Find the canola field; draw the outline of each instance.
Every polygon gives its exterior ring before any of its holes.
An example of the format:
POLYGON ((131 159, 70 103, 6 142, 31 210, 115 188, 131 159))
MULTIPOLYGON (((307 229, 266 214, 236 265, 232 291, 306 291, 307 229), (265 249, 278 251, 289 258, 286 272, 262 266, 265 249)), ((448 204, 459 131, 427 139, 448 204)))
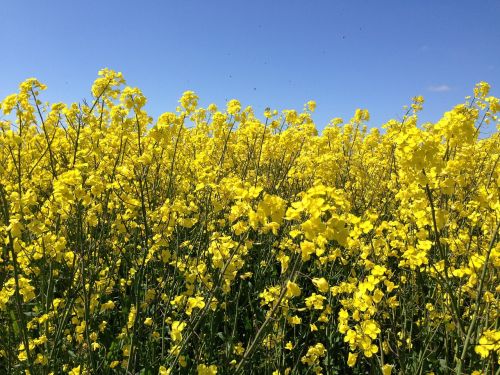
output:
POLYGON ((267 111, 262 115, 232 99, 223 110, 213 105, 201 109, 195 92, 184 92, 176 112, 162 114, 155 122, 145 111, 146 98, 139 89, 127 87, 121 74, 104 68, 92 86, 92 100, 78 104, 44 103, 44 84, 30 78, 1 102, 0 135, 0 363, 0 374, 389 374, 499 374, 500 336, 500 237, 500 146, 499 99, 489 96, 489 84, 479 83, 464 102, 448 111, 435 123, 418 123, 424 98, 416 96, 398 120, 391 120, 379 128, 368 128, 369 111, 359 109, 350 120, 334 119, 319 133, 311 117, 316 103, 308 102, 303 110, 267 111))

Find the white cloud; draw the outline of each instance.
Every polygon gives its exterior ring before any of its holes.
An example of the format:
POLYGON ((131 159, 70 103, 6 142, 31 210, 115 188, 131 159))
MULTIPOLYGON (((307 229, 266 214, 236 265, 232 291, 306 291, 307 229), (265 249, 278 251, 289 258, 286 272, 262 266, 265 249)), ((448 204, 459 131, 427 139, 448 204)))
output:
POLYGON ((442 85, 433 85, 428 87, 428 90, 432 92, 446 92, 451 90, 451 89, 448 85, 444 84, 440 84, 442 85))

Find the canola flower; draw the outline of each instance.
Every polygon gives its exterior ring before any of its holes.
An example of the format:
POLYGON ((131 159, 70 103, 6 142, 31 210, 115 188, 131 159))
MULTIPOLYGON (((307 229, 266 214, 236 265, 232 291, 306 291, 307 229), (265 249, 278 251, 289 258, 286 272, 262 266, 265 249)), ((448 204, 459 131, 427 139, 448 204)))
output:
POLYGON ((92 100, 84 104, 43 103, 41 92, 47 87, 32 77, 1 102, 0 135, 0 232, 3 238, 0 273, 0 373, 19 374, 191 373, 206 374, 318 374, 365 373, 370 369, 385 375, 393 373, 491 373, 499 369, 500 167, 499 99, 489 95, 489 85, 481 81, 467 100, 449 111, 436 123, 417 124, 424 98, 415 96, 402 120, 391 120, 380 129, 367 127, 370 112, 360 108, 349 121, 336 118, 319 134, 311 117, 317 103, 309 101, 302 112, 265 110, 263 121, 237 100, 229 101, 224 111, 213 105, 201 109, 194 91, 184 93, 175 112, 164 113, 154 122, 144 109, 147 99, 138 88, 127 87, 121 73, 103 68, 91 88, 92 100))

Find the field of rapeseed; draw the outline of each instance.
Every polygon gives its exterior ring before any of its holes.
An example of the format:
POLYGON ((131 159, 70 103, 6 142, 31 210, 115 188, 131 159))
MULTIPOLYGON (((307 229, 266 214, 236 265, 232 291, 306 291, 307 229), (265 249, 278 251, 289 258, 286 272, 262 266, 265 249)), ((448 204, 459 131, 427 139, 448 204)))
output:
POLYGON ((79 105, 44 104, 39 92, 46 87, 35 79, 25 80, 18 92, 1 101, 0 138, 0 231, 3 243, 0 258, 0 374, 283 374, 498 374, 500 349, 499 304, 500 240, 500 166, 499 99, 489 96, 487 83, 478 83, 471 97, 448 112, 435 124, 416 125, 423 99, 416 96, 401 121, 391 120, 380 129, 368 129, 369 112, 359 109, 348 122, 335 118, 319 135, 311 118, 316 103, 309 101, 302 112, 265 110, 263 121, 236 100, 229 101, 225 110, 199 107, 194 92, 185 92, 175 113, 163 113, 154 124, 143 108, 147 100, 139 89, 126 87, 120 74, 104 68, 92 87, 93 100, 79 105))

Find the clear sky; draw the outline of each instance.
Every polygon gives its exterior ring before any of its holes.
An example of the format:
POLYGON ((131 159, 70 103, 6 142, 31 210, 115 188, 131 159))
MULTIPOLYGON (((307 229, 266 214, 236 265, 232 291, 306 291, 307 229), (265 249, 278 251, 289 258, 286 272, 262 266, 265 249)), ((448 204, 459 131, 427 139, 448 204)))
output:
POLYGON ((334 116, 349 119, 357 108, 367 108, 372 115, 371 126, 378 126, 391 118, 402 117, 402 105, 409 104, 412 96, 423 95, 426 100, 422 120, 435 122, 443 112, 462 102, 471 93, 475 83, 484 80, 493 86, 492 94, 500 96, 500 0, 464 1, 460 0, 438 1, 322 1, 272 0, 232 1, 184 0, 180 1, 74 0, 1 0, 0 5, 0 98, 17 91, 18 83, 29 77, 36 77, 49 87, 43 98, 50 101, 79 101, 90 96, 90 87, 100 68, 106 67, 123 72, 128 85, 141 88, 148 98, 147 110, 155 118, 164 111, 174 111, 183 90, 195 90, 203 106, 213 102, 222 107, 228 99, 237 98, 245 105, 252 105, 260 114, 267 105, 274 109, 301 109, 307 100, 316 99, 318 107, 313 117, 320 129, 334 116))

